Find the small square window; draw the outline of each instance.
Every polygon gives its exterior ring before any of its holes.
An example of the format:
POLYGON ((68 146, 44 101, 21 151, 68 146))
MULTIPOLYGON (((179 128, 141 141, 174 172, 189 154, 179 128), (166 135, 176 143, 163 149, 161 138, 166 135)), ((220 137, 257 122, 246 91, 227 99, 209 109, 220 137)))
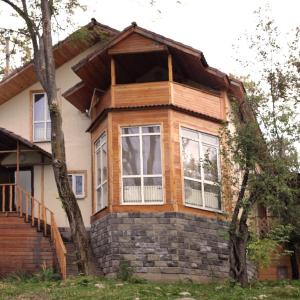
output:
POLYGON ((68 177, 69 182, 72 188, 74 194, 77 199, 81 199, 85 197, 85 193, 84 188, 85 181, 84 174, 82 173, 76 173, 72 174, 69 174, 68 177))

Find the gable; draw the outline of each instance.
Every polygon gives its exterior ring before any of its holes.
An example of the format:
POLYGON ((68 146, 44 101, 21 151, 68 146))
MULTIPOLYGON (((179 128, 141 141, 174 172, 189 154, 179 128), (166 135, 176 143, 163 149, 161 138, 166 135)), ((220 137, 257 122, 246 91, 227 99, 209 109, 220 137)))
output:
POLYGON ((166 46, 154 40, 145 37, 135 32, 133 32, 126 37, 118 42, 113 46, 109 49, 108 53, 113 55, 116 54, 134 53, 145 52, 162 51, 167 50, 166 46))

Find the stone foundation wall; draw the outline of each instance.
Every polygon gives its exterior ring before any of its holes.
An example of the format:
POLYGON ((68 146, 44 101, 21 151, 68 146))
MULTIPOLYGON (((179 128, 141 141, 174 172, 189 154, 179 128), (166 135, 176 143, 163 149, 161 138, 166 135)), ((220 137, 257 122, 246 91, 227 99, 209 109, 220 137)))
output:
POLYGON ((107 215, 93 223, 91 229, 91 237, 93 249, 99 263, 103 268, 103 273, 110 276, 117 273, 121 261, 128 261, 138 275, 149 279, 162 280, 178 280, 191 279, 195 281, 206 281, 215 278, 221 279, 228 278, 228 243, 226 239, 228 227, 227 222, 200 217, 189 214, 170 212, 166 213, 114 213, 107 215))

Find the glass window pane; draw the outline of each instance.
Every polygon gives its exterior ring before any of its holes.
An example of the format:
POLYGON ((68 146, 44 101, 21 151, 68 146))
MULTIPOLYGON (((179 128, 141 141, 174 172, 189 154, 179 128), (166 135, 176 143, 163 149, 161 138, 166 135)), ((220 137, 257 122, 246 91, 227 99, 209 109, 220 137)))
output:
POLYGON ((181 128, 181 133, 183 137, 195 140, 198 140, 199 138, 199 133, 196 131, 185 128, 181 128))
POLYGON ((220 191, 220 187, 217 185, 204 184, 204 189, 205 205, 206 207, 216 209, 221 209, 221 202, 220 191))
POLYGON ((144 178, 144 201, 147 202, 161 202, 163 199, 162 182, 162 178, 158 177, 150 177, 148 178, 144 178))
POLYGON ((200 157, 199 146, 199 142, 191 140, 186 138, 182 138, 182 152, 183 158, 184 172, 184 176, 193 178, 198 179, 202 178, 201 177, 201 172, 200 157))
POLYGON ((83 194, 83 176, 81 175, 75 175, 75 194, 79 196, 82 196, 83 194))
POLYGON ((184 181, 185 193, 185 203, 188 204, 201 207, 203 204, 202 194, 201 183, 199 182, 189 180, 185 179, 184 181))
POLYGON ((139 127, 129 127, 125 128, 122 128, 122 134, 138 134, 139 132, 139 127))
POLYGON ((107 187, 107 183, 105 183, 104 185, 103 183, 102 190, 103 204, 102 202, 103 207, 101 208, 107 207, 108 203, 108 194, 107 187))
POLYGON ((107 144, 105 143, 102 147, 101 149, 102 153, 102 169, 103 179, 102 177, 103 182, 107 180, 107 144))
POLYGON ((102 181, 101 172, 101 150, 100 150, 96 152, 96 156, 97 170, 97 186, 99 186, 100 185, 102 181))
POLYGON ((160 140, 160 136, 158 135, 153 135, 149 136, 144 136, 142 137, 143 145, 143 174, 161 174, 161 153, 160 140))
POLYGON ((140 165, 140 146, 139 137, 137 136, 128 136, 122 138, 122 159, 123 171, 123 175, 137 175, 141 174, 140 165))
POLYGON ((203 150, 203 163, 204 175, 204 179, 207 180, 217 182, 218 180, 218 169, 217 150, 216 148, 205 145, 204 144, 202 148, 203 150))
POLYGON ((146 127, 142 127, 142 133, 160 133, 160 126, 148 126, 146 127))
POLYGON ((141 179, 139 178, 126 178, 124 179, 123 180, 123 202, 126 203, 140 203, 142 202, 141 187, 141 179))
POLYGON ((45 94, 34 94, 34 121, 45 121, 45 108, 46 103, 45 94))
POLYGON ((51 139, 51 122, 47 122, 46 125, 46 139, 49 140, 51 139))
POLYGON ((97 210, 103 209, 102 208, 102 188, 98 188, 97 191, 97 210))
POLYGON ((99 146, 102 145, 106 142, 106 134, 102 134, 100 137, 99 142, 99 146))
POLYGON ((36 141, 40 141, 45 140, 44 134, 45 132, 45 128, 46 124, 44 123, 34 123, 34 140, 36 141))
POLYGON ((202 142, 208 143, 209 144, 218 146, 219 142, 219 141, 218 137, 211 135, 203 133, 201 133, 201 138, 202 142))

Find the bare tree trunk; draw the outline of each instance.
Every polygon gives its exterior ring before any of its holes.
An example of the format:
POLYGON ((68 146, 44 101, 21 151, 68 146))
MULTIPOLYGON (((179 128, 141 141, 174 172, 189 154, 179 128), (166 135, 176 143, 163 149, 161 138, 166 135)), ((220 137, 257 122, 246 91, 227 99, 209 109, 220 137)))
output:
POLYGON ((40 61, 44 61, 45 66, 45 70, 36 70, 41 72, 45 72, 45 76, 38 76, 47 79, 42 84, 47 95, 51 121, 51 129, 52 163, 58 192, 68 219, 70 226, 72 238, 77 251, 78 265, 80 272, 87 274, 95 274, 96 271, 94 258, 91 247, 89 237, 84 224, 79 206, 69 183, 68 176, 65 153, 65 147, 64 136, 62 128, 62 118, 57 95, 55 64, 52 45, 51 26, 51 16, 49 2, 48 0, 41 0, 43 37, 40 42, 40 47, 39 56, 43 56, 43 58, 40 57, 40 61))
POLYGON ((292 251, 292 254, 290 256, 290 260, 292 275, 292 279, 294 280, 298 280, 299 278, 299 269, 297 257, 297 251, 295 245, 291 241, 287 246, 290 251, 292 251))
POLYGON ((237 227, 236 224, 232 224, 229 233, 229 246, 230 252, 229 256, 230 272, 230 276, 234 283, 239 282, 243 288, 248 286, 247 260, 246 253, 247 244, 249 237, 248 227, 246 223, 241 223, 237 227))

